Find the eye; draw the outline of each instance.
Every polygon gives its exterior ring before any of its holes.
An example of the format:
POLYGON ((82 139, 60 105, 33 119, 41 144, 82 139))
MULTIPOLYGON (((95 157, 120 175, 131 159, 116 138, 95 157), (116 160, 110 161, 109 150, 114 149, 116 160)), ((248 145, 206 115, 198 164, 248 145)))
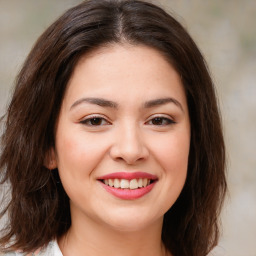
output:
POLYGON ((89 126, 97 126, 110 125, 110 121, 109 123, 105 118, 96 116, 94 117, 90 117, 80 121, 81 124, 89 126))
POLYGON ((164 126, 169 125, 177 123, 176 122, 169 118, 165 117, 155 117, 151 119, 147 122, 147 124, 157 126, 164 126))

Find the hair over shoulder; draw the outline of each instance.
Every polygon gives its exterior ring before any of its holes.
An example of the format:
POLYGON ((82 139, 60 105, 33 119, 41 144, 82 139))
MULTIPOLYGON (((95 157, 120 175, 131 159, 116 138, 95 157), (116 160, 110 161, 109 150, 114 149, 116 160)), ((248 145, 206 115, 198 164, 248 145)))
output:
POLYGON ((187 179, 184 187, 178 199, 165 215, 162 233, 162 240, 168 250, 175 256, 205 256, 217 244, 219 236, 219 226, 218 219, 226 190, 225 165, 225 149, 220 116, 213 84, 204 59, 197 46, 180 23, 159 7, 146 1, 128 0, 89 0, 69 9, 42 34, 29 54, 17 78, 15 90, 7 112, 2 121, 4 130, 1 140, 0 166, 2 183, 7 182, 11 184, 11 200, 3 210, 1 216, 7 211, 9 221, 0 240, 1 249, 5 250, 12 240, 11 249, 16 248, 29 252, 46 245, 49 241, 62 235, 68 230, 71 224, 69 204, 69 200, 60 182, 57 169, 49 171, 44 165, 49 150, 54 146, 54 132, 66 86, 79 59, 86 54, 100 47, 115 44, 145 45, 157 49, 173 66, 180 75, 186 94, 191 124, 191 139, 187 179))

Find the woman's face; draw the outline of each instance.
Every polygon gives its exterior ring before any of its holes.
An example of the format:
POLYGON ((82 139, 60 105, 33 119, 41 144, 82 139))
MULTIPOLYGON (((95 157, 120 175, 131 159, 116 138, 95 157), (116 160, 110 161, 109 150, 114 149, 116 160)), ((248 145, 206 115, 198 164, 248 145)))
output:
POLYGON ((57 125, 56 136, 56 147, 52 157, 54 165, 58 167, 59 172, 64 188, 70 199, 72 222, 82 220, 124 231, 135 231, 156 223, 162 223, 163 216, 174 203, 182 190, 186 178, 190 141, 190 126, 188 110, 184 89, 178 74, 159 52, 146 46, 115 45, 99 49, 80 59, 69 82, 62 105, 57 125))

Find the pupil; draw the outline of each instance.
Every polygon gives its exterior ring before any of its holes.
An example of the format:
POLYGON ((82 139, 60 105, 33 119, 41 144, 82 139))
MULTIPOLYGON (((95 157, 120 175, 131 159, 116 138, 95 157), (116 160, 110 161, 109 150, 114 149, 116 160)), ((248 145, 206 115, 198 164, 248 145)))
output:
POLYGON ((91 119, 91 124, 94 125, 100 125, 101 123, 101 119, 99 118, 95 118, 91 119))
POLYGON ((155 125, 161 125, 162 123, 162 118, 156 118, 152 120, 152 123, 155 125))

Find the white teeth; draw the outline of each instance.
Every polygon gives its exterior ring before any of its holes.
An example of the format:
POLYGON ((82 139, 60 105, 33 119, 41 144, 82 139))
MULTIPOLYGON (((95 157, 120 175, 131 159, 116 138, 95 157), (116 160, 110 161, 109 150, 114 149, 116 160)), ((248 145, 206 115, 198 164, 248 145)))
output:
POLYGON ((120 181, 118 179, 114 179, 114 186, 115 188, 119 188, 120 186, 120 181))
POLYGON ((144 178, 140 178, 138 179, 127 180, 125 179, 109 179, 103 180, 104 184, 112 187, 126 189, 131 189, 131 190, 140 188, 148 186, 150 183, 150 179, 144 178))
POLYGON ((138 187, 142 187, 143 185, 143 181, 141 177, 139 180, 138 178, 138 187))
POLYGON ((138 187, 138 183, 136 179, 132 179, 130 182, 130 189, 137 189, 138 187))
POLYGON ((124 189, 125 188, 129 188, 130 186, 130 184, 128 180, 122 179, 120 183, 120 187, 124 189))
POLYGON ((114 186, 114 181, 111 179, 108 180, 108 185, 112 187, 114 186))

